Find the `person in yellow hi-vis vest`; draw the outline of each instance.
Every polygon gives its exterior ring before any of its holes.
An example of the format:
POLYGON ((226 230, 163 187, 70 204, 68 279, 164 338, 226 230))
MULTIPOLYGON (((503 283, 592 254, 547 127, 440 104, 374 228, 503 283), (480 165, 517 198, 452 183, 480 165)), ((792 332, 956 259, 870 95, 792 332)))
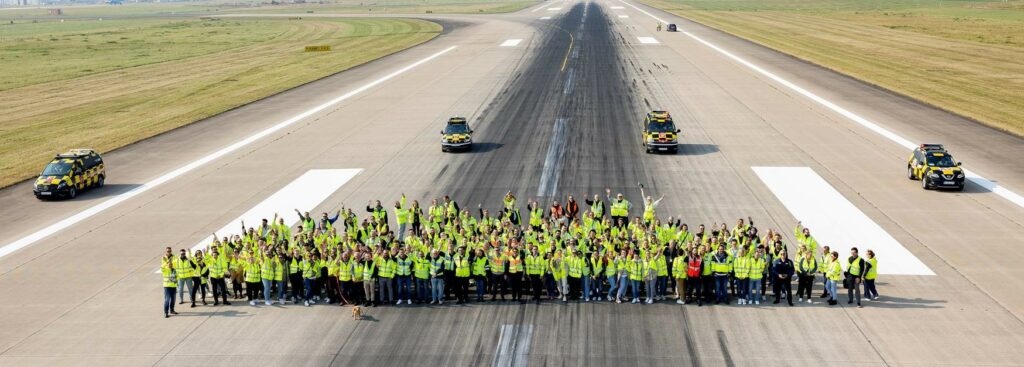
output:
POLYGON ((171 247, 166 247, 164 256, 161 260, 162 283, 164 292, 164 300, 163 307, 165 318, 172 314, 177 315, 178 313, 174 311, 175 293, 177 286, 177 277, 174 266, 174 259, 171 247))

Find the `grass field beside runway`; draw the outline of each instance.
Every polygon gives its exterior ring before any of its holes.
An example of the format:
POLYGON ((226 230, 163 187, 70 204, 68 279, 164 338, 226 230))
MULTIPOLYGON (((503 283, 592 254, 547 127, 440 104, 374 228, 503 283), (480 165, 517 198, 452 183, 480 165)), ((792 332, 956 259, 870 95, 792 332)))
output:
POLYGON ((399 0, 377 1, 344 0, 273 5, 266 2, 214 0, 182 3, 134 3, 117 6, 102 5, 52 6, 48 8, 62 8, 63 16, 49 15, 47 8, 1 9, 0 20, 76 18, 81 17, 121 17, 211 15, 235 13, 340 13, 344 14, 363 13, 370 14, 383 13, 405 14, 442 13, 499 13, 516 11, 540 3, 536 0, 399 0))
POLYGON ((1024 60, 1024 1, 997 1, 880 0, 876 1, 834 0, 640 0, 645 3, 885 88, 1019 135, 1024 135, 1024 64, 1019 60, 1024 60))
POLYGON ((0 188, 34 176, 54 154, 73 147, 91 147, 105 152, 190 123, 430 40, 441 32, 441 26, 428 21, 409 19, 219 19, 136 19, 4 24, 0 47, 0 103, 0 177, 0 188), (304 45, 332 45, 334 52, 304 52, 304 45))

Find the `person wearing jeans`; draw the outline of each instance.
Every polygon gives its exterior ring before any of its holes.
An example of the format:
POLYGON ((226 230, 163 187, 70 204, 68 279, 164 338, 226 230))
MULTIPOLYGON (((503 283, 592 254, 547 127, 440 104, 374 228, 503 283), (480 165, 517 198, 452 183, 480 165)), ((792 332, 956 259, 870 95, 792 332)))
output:
POLYGON ((445 266, 445 259, 439 256, 439 252, 437 250, 433 250, 429 270, 431 286, 431 299, 430 304, 443 304, 445 296, 444 292, 445 290, 444 274, 445 266))
POLYGON ((879 296, 875 284, 877 277, 877 260, 873 251, 869 249, 866 252, 867 258, 866 260, 870 265, 864 277, 864 297, 869 300, 877 300, 879 296))
POLYGON ((831 260, 828 271, 826 273, 826 289, 828 292, 829 296, 828 305, 837 305, 837 287, 836 282, 842 279, 843 274, 842 267, 838 260, 838 252, 833 251, 831 254, 831 260))

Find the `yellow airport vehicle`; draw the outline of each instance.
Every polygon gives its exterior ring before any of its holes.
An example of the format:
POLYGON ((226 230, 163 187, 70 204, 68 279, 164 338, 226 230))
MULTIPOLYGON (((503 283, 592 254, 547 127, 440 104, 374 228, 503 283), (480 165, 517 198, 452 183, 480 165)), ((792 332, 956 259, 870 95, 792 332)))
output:
POLYGON ((671 116, 667 111, 650 111, 645 117, 642 124, 642 141, 647 153, 662 152, 667 152, 676 153, 678 150, 678 138, 680 131, 675 125, 671 116))
POLYGON ((35 182, 33 192, 38 199, 61 198, 74 198, 81 192, 90 188, 103 187, 105 180, 105 167, 101 156, 95 151, 91 149, 73 149, 67 152, 57 155, 44 169, 35 182))
POLYGON ((922 144, 916 148, 908 159, 907 168, 907 175, 909 180, 919 180, 923 189, 951 188, 960 191, 964 190, 965 180, 965 175, 960 162, 955 161, 950 153, 940 144, 922 144))
POLYGON ((472 149, 472 135, 473 131, 469 126, 465 117, 451 117, 447 122, 445 129, 441 131, 442 136, 441 143, 441 151, 446 152, 456 150, 468 150, 472 149))

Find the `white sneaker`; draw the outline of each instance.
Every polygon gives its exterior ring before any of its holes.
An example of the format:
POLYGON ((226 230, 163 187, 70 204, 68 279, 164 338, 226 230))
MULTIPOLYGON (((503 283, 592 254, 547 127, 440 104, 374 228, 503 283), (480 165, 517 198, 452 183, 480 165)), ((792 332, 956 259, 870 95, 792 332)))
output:
POLYGON ((609 302, 613 301, 613 297, 609 295, 607 298, 607 302, 608 300, 609 302))
POLYGON ((636 298, 633 298, 631 302, 632 304, 636 304, 640 301, 636 298))
POLYGON ((647 304, 653 304, 653 300, 652 298, 648 298, 646 301, 647 304))
POLYGON ((412 303, 411 299, 407 299, 406 301, 407 305, 411 305, 412 303))
POLYGON ((316 303, 315 299, 311 301, 309 301, 310 303, 311 304, 315 305, 316 303))
POLYGON ((802 297, 798 297, 798 301, 796 302, 803 302, 803 301, 802 297))
POLYGON ((616 297, 615 303, 620 304, 622 303, 622 300, 617 298, 616 297))
POLYGON ((678 299, 676 302, 676 303, 681 305, 686 303, 681 299, 678 299))
POLYGON ((567 297, 565 296, 563 296, 562 299, 563 302, 567 302, 567 297))
POLYGON ((400 300, 398 301, 397 301, 396 305, 401 305, 402 303, 402 301, 400 300))
POLYGON ((590 298, 588 297, 589 298, 585 298, 585 302, 590 302, 590 298))
POLYGON ((877 296, 872 299, 874 300, 879 300, 879 297, 877 296))
POLYGON ((255 300, 253 300, 248 303, 252 306, 256 306, 255 300))
POLYGON ((745 300, 741 299, 738 300, 738 305, 743 305, 745 304, 745 300))
POLYGON ((443 303, 443 300, 439 300, 438 303, 440 305, 444 304, 443 303))
POLYGON ((807 301, 808 304, 813 304, 813 300, 809 299, 807 301))
POLYGON ((755 301, 755 304, 759 305, 760 303, 760 301, 755 301))
POLYGON ((273 304, 269 301, 265 301, 264 303, 266 306, 270 306, 273 304))
POLYGON ((286 299, 282 298, 280 299, 279 300, 279 304, 283 305, 285 304, 285 300, 286 299))
POLYGON ((309 301, 304 301, 304 305, 307 307, 311 306, 310 305, 309 301))

